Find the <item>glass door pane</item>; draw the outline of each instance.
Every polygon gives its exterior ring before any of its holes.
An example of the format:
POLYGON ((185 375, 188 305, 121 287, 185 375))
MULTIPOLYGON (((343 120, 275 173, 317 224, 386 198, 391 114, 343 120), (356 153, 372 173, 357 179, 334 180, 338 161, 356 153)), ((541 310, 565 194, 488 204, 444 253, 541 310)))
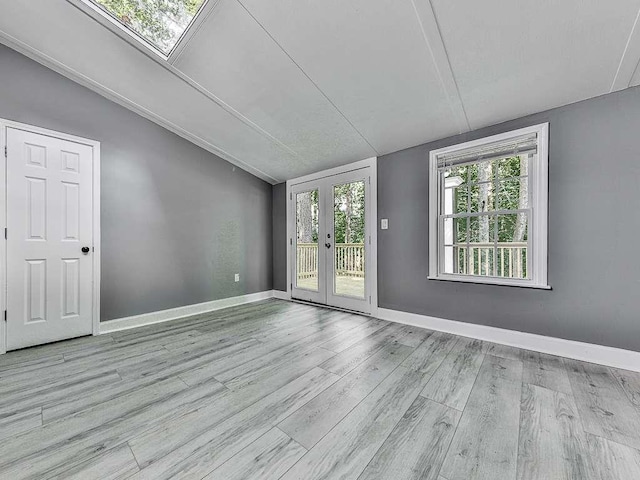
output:
POLYGON ((349 183, 334 185, 332 194, 333 200, 333 220, 334 244, 333 255, 334 295, 365 299, 365 240, 366 236, 365 213, 365 181, 355 181, 349 183))
POLYGON ((296 194, 296 267, 295 284, 297 288, 315 291, 319 291, 319 265, 318 258, 319 220, 319 210, 318 206, 319 194, 318 189, 302 192, 296 194))

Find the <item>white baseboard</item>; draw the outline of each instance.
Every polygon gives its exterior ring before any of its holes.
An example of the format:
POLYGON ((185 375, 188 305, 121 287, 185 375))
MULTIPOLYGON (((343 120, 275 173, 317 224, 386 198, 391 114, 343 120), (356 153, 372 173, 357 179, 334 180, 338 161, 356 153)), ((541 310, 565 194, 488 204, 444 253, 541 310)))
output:
POLYGON ((233 297, 207 302, 180 307, 107 321, 100 323, 100 334, 108 333, 174 320, 185 317, 213 311, 234 306, 250 303, 274 297, 274 291, 270 290, 251 294, 233 297))
POLYGON ((456 321, 387 309, 378 308, 378 318, 390 321, 482 340, 559 356, 607 366, 640 372, 640 352, 587 343, 492 327, 456 321))
POLYGON ((284 291, 277 290, 273 290, 273 297, 278 299, 285 300, 291 300, 291 297, 289 293, 284 291))

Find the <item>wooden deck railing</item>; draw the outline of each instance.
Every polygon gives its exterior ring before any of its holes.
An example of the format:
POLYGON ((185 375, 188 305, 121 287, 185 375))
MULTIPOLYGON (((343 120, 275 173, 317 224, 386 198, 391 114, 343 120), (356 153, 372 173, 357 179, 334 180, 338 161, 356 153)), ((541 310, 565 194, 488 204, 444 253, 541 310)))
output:
MULTIPOLYGON (((365 267, 365 251, 364 244, 360 243, 343 243, 339 244, 335 244, 335 270, 338 275, 356 277, 364 277, 365 267)), ((297 270, 298 278, 311 278, 317 276, 318 264, 318 245, 315 243, 297 243, 297 270)))
POLYGON ((299 279, 317 277, 318 263, 318 247, 317 243, 297 243, 297 275, 299 279))
POLYGON ((356 243, 335 244, 335 268, 337 275, 340 275, 354 277, 364 277, 365 259, 365 251, 364 244, 356 243))
POLYGON ((458 244, 454 245, 454 253, 453 257, 457 260, 457 272, 469 275, 488 276, 498 276, 508 278, 527 278, 527 242, 502 242, 497 244, 495 252, 493 243, 472 243, 468 245, 469 253, 467 258, 467 244, 458 244), (496 268, 494 273, 494 264, 496 268), (497 255, 496 259, 493 258, 497 255))
MULTIPOLYGON (((453 257, 457 263, 454 271, 462 274, 484 276, 498 276, 508 278, 527 278, 527 242, 504 242, 498 243, 495 252, 493 243, 471 243, 467 248, 467 244, 457 244, 453 246, 453 257)), ((356 243, 335 244, 335 268, 337 275, 355 277, 364 277, 365 267, 365 251, 364 244, 356 243)), ((317 278, 318 264, 318 245, 314 243, 297 244, 297 268, 298 278, 317 278)))

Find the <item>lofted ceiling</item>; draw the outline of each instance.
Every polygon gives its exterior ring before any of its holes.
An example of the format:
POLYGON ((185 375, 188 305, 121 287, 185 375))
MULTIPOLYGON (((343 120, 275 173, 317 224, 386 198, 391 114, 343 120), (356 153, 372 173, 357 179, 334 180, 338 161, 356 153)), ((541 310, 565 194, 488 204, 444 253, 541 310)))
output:
POLYGON ((209 0, 176 51, 165 60, 98 19, 78 0, 0 0, 0 41, 272 183, 373 156, 381 155, 444 137, 640 84, 640 26, 636 26, 640 7, 640 0, 539 0, 535 1, 467 0, 209 0))

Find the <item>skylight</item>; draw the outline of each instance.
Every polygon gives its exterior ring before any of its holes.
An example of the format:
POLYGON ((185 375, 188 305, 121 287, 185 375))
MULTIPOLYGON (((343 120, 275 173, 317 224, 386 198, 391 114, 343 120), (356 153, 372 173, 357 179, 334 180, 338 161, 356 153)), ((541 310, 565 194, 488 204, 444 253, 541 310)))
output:
POLYGON ((89 0, 122 25, 136 34, 165 55, 169 55, 183 34, 187 29, 205 0, 89 0))

